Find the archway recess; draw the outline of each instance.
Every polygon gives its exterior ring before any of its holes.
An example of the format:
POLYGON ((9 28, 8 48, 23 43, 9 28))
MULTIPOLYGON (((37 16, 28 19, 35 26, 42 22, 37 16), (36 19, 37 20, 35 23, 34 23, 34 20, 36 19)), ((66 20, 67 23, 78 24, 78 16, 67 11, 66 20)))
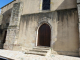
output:
POLYGON ((49 25, 45 23, 41 25, 38 31, 38 44, 36 45, 41 46, 46 46, 50 47, 51 37, 51 30, 49 25))

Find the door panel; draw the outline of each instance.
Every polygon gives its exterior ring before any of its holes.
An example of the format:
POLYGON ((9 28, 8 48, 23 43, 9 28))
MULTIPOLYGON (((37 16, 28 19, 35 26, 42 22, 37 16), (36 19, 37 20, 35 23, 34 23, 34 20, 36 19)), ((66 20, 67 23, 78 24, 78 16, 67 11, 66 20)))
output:
POLYGON ((38 46, 50 46, 51 36, 51 30, 49 26, 50 25, 44 24, 42 25, 41 25, 38 31, 38 46))

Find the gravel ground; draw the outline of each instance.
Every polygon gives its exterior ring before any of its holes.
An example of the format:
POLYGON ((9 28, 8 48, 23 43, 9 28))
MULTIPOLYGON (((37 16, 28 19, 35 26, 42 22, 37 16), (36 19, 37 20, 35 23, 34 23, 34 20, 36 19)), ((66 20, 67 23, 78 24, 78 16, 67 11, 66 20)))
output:
POLYGON ((4 50, 0 50, 0 56, 1 56, 13 59, 14 60, 80 60, 80 58, 76 57, 67 56, 61 55, 57 55, 45 56, 41 56, 35 55, 25 54, 22 52, 16 51, 4 50))

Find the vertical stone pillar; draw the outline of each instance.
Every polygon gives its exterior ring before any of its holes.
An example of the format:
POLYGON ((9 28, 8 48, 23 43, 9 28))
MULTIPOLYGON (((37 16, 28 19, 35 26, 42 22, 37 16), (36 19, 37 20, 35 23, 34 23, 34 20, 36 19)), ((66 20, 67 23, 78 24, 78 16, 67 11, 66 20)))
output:
POLYGON ((79 57, 80 55, 80 0, 77 0, 77 5, 78 13, 79 23, 79 27, 78 25, 79 29, 79 57))
POLYGON ((16 41, 18 40, 19 32, 20 19, 22 11, 23 4, 21 3, 23 2, 17 2, 19 3, 15 3, 13 6, 12 12, 11 15, 10 23, 8 28, 7 31, 6 43, 4 45, 4 49, 13 50, 14 46, 18 45, 17 44, 16 41))

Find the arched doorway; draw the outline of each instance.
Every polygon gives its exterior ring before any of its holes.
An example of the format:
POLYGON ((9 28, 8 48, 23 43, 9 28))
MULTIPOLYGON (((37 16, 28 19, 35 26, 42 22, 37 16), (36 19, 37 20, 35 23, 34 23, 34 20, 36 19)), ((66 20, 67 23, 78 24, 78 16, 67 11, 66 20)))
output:
POLYGON ((49 25, 45 23, 46 24, 41 25, 38 31, 38 46, 46 46, 50 47, 51 37, 51 30, 49 25))

